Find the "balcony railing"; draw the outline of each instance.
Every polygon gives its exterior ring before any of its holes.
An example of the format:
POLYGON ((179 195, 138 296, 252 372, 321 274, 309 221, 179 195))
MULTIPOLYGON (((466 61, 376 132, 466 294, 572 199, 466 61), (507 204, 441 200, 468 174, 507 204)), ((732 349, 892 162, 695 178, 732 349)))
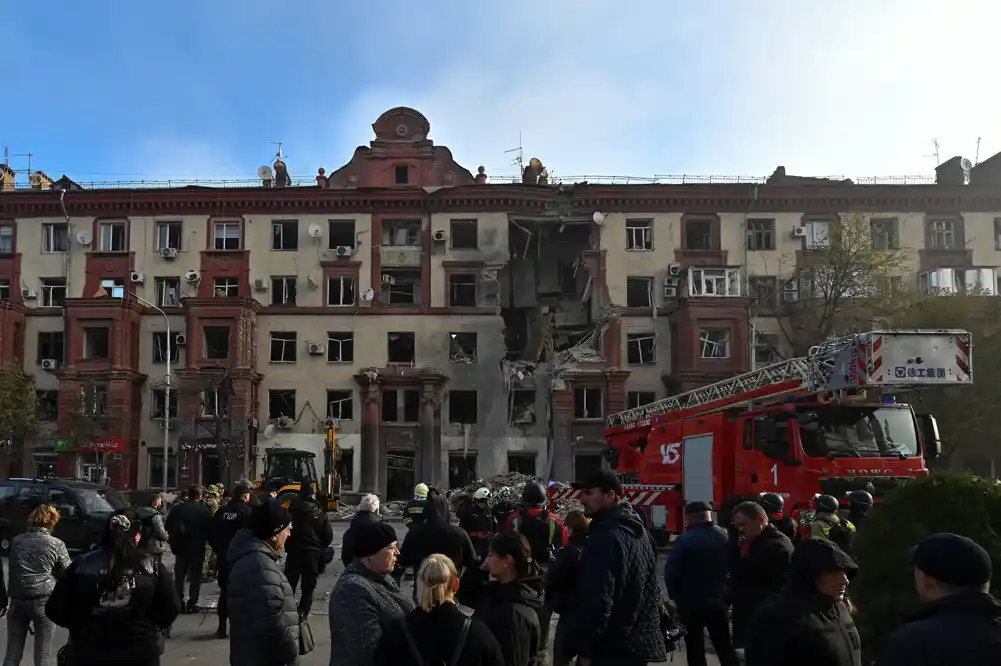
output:
POLYGON ((385 268, 390 267, 420 267, 421 263, 421 247, 417 246, 387 246, 385 245, 380 247, 381 266, 385 268))

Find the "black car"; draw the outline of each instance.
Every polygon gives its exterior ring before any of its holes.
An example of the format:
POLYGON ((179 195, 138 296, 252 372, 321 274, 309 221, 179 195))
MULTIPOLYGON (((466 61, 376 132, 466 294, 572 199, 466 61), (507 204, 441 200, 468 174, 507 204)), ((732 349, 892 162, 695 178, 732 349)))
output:
POLYGON ((9 551, 11 538, 26 531, 28 515, 33 508, 43 503, 51 505, 59 510, 61 518, 56 527, 54 536, 62 539, 70 552, 88 551, 99 542, 108 517, 116 510, 128 506, 126 500, 115 490, 106 486, 79 480, 14 478, 0 482, 0 554, 6 555, 9 551))

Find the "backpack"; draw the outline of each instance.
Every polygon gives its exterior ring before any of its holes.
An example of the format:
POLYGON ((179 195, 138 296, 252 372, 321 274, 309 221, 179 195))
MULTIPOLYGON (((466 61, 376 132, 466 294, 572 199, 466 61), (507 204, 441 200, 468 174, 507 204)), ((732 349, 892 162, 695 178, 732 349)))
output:
POLYGON ((855 531, 854 525, 844 517, 840 517, 838 523, 831 526, 827 536, 828 540, 835 544, 839 548, 846 553, 850 553, 853 546, 855 531))

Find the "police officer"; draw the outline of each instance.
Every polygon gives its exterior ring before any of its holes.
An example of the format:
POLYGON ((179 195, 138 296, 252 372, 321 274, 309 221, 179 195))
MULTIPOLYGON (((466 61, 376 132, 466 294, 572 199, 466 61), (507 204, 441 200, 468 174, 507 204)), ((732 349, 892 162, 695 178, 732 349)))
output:
POLYGON ((768 514, 769 522, 792 541, 796 540, 797 525, 795 520, 784 514, 784 500, 781 495, 773 492, 765 492, 760 495, 759 502, 765 509, 768 514))
POLYGON ((248 526, 252 509, 251 505, 252 485, 246 482, 239 482, 234 489, 232 499, 213 516, 212 535, 212 547, 218 555, 218 581, 221 592, 217 608, 219 621, 216 637, 223 639, 227 637, 228 606, 226 591, 229 571, 229 564, 226 557, 230 543, 239 530, 248 526))
POLYGON ((847 516, 848 520, 857 528, 867 517, 873 505, 873 496, 867 490, 854 490, 849 495, 849 510, 847 516))
POLYGON ((414 487, 413 498, 405 505, 404 512, 404 523, 408 530, 419 524, 423 523, 425 518, 424 514, 427 503, 429 488, 425 483, 419 483, 414 487))

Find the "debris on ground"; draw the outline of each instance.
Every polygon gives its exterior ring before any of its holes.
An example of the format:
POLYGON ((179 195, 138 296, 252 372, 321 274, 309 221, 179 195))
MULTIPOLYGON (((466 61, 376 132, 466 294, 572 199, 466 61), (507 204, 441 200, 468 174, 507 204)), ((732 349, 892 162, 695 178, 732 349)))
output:
MULTIPOLYGON (((380 504, 380 514, 384 517, 398 517, 402 516, 406 503, 405 501, 391 501, 380 504)), ((349 520, 357 514, 358 510, 358 505, 351 505, 343 503, 339 503, 336 511, 329 512, 328 517, 340 520, 349 520)))

